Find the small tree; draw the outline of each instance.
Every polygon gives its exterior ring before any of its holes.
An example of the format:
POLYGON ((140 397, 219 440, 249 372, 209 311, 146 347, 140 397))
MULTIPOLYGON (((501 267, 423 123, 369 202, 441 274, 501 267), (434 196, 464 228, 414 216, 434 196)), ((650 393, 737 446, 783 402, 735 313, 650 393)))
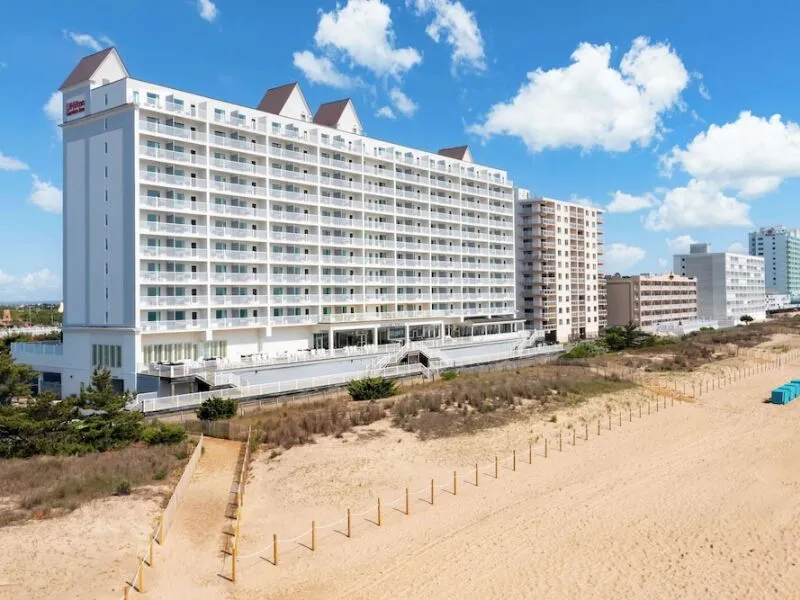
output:
POLYGON ((348 391, 353 401, 366 401, 389 397, 398 393, 397 386, 390 380, 380 377, 373 377, 350 381, 348 387, 348 391))
POLYGON ((224 399, 220 397, 213 397, 205 400, 196 411, 198 418, 204 421, 212 421, 224 419, 228 419, 236 415, 238 411, 238 401, 231 399, 224 399))
POLYGON ((35 371, 27 365, 16 363, 11 356, 10 353, 0 352, 0 405, 9 405, 14 398, 22 398, 30 396, 31 392, 30 382, 36 375, 35 371))
POLYGON ((740 316, 740 321, 747 325, 753 321, 755 321, 753 317, 747 314, 740 316))

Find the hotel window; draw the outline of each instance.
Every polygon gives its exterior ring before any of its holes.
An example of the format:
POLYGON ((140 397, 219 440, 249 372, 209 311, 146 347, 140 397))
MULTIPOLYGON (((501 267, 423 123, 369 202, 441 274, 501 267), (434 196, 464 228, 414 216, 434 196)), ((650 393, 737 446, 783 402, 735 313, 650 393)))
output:
POLYGON ((121 368, 121 346, 117 345, 106 345, 92 344, 92 367, 121 368))

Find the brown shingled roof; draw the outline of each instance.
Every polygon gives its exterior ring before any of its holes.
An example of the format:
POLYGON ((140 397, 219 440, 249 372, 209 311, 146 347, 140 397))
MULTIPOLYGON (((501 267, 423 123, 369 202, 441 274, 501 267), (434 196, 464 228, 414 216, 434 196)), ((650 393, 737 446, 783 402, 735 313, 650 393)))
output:
POLYGON ((350 99, 346 98, 341 100, 325 103, 320 106, 314 116, 313 121, 318 124, 326 126, 335 127, 338 123, 350 99))
POLYGON ((468 150, 468 145, 461 146, 441 149, 436 152, 440 155, 459 160, 463 160, 468 150))
POLYGON ((297 82, 291 83, 268 89, 258 106, 258 110, 269 113, 279 115, 289 98, 294 89, 299 86, 297 82))
POLYGON ((61 90, 76 85, 85 81, 89 80, 105 59, 115 48, 110 47, 88 56, 83 57, 59 88, 61 90))

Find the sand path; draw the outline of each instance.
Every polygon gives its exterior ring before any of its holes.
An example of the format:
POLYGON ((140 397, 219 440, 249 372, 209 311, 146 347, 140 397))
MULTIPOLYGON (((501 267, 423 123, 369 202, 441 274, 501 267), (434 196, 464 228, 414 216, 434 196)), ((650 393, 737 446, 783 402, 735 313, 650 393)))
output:
MULTIPOLYGON (((497 481, 485 470, 478 488, 460 480, 458 497, 439 490, 434 507, 424 501, 425 494, 413 497, 411 517, 386 507, 381 529, 369 521, 373 514, 354 520, 354 537, 348 540, 334 528, 319 532, 316 553, 296 543, 283 546, 277 568, 258 556, 240 561, 240 584, 226 588, 232 598, 531 598, 662 598, 667 597, 790 598, 800 589, 800 497, 800 401, 781 407, 762 403, 770 388, 800 374, 797 366, 747 379, 691 404, 678 405, 603 431, 599 438, 590 428, 590 439, 544 459, 540 450, 532 465, 525 464, 525 452, 514 474, 506 463, 497 481)), ((451 471, 440 461, 441 448, 449 444, 468 454, 470 443, 503 442, 508 434, 497 430, 481 437, 421 443, 393 434, 348 446, 338 470, 328 457, 335 456, 342 441, 328 440, 289 452, 275 465, 256 464, 245 507, 241 551, 243 557, 268 545, 273 531, 285 539, 306 530, 312 517, 325 524, 342 515, 345 506, 364 507, 364 485, 374 497, 394 498, 405 484, 422 488, 432 475, 445 484, 451 471), (314 456, 331 479, 327 501, 315 495, 314 456), (359 490, 348 490, 351 465, 361 463, 359 490)))
MULTIPOLYGON (((225 532, 231 525, 228 508, 235 471, 242 446, 240 442, 209 438, 205 438, 204 445, 205 449, 185 495, 178 509, 175 521, 168 533, 163 547, 157 547, 155 555, 155 567, 146 569, 144 585, 147 598, 187 598, 200 599, 225 597, 219 589, 226 589, 230 584, 224 577, 230 574, 230 558, 224 551, 228 547, 229 537, 225 532)), ((133 598, 139 595, 132 591, 133 598)))

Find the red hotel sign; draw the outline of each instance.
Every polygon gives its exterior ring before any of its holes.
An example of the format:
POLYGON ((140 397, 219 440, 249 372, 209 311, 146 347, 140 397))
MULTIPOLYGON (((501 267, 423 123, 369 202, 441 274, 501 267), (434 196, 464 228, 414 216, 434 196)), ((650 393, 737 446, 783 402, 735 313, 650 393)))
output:
POLYGON ((85 112, 85 101, 86 100, 82 99, 77 100, 67 101, 66 108, 66 116, 72 116, 81 113, 85 112))

